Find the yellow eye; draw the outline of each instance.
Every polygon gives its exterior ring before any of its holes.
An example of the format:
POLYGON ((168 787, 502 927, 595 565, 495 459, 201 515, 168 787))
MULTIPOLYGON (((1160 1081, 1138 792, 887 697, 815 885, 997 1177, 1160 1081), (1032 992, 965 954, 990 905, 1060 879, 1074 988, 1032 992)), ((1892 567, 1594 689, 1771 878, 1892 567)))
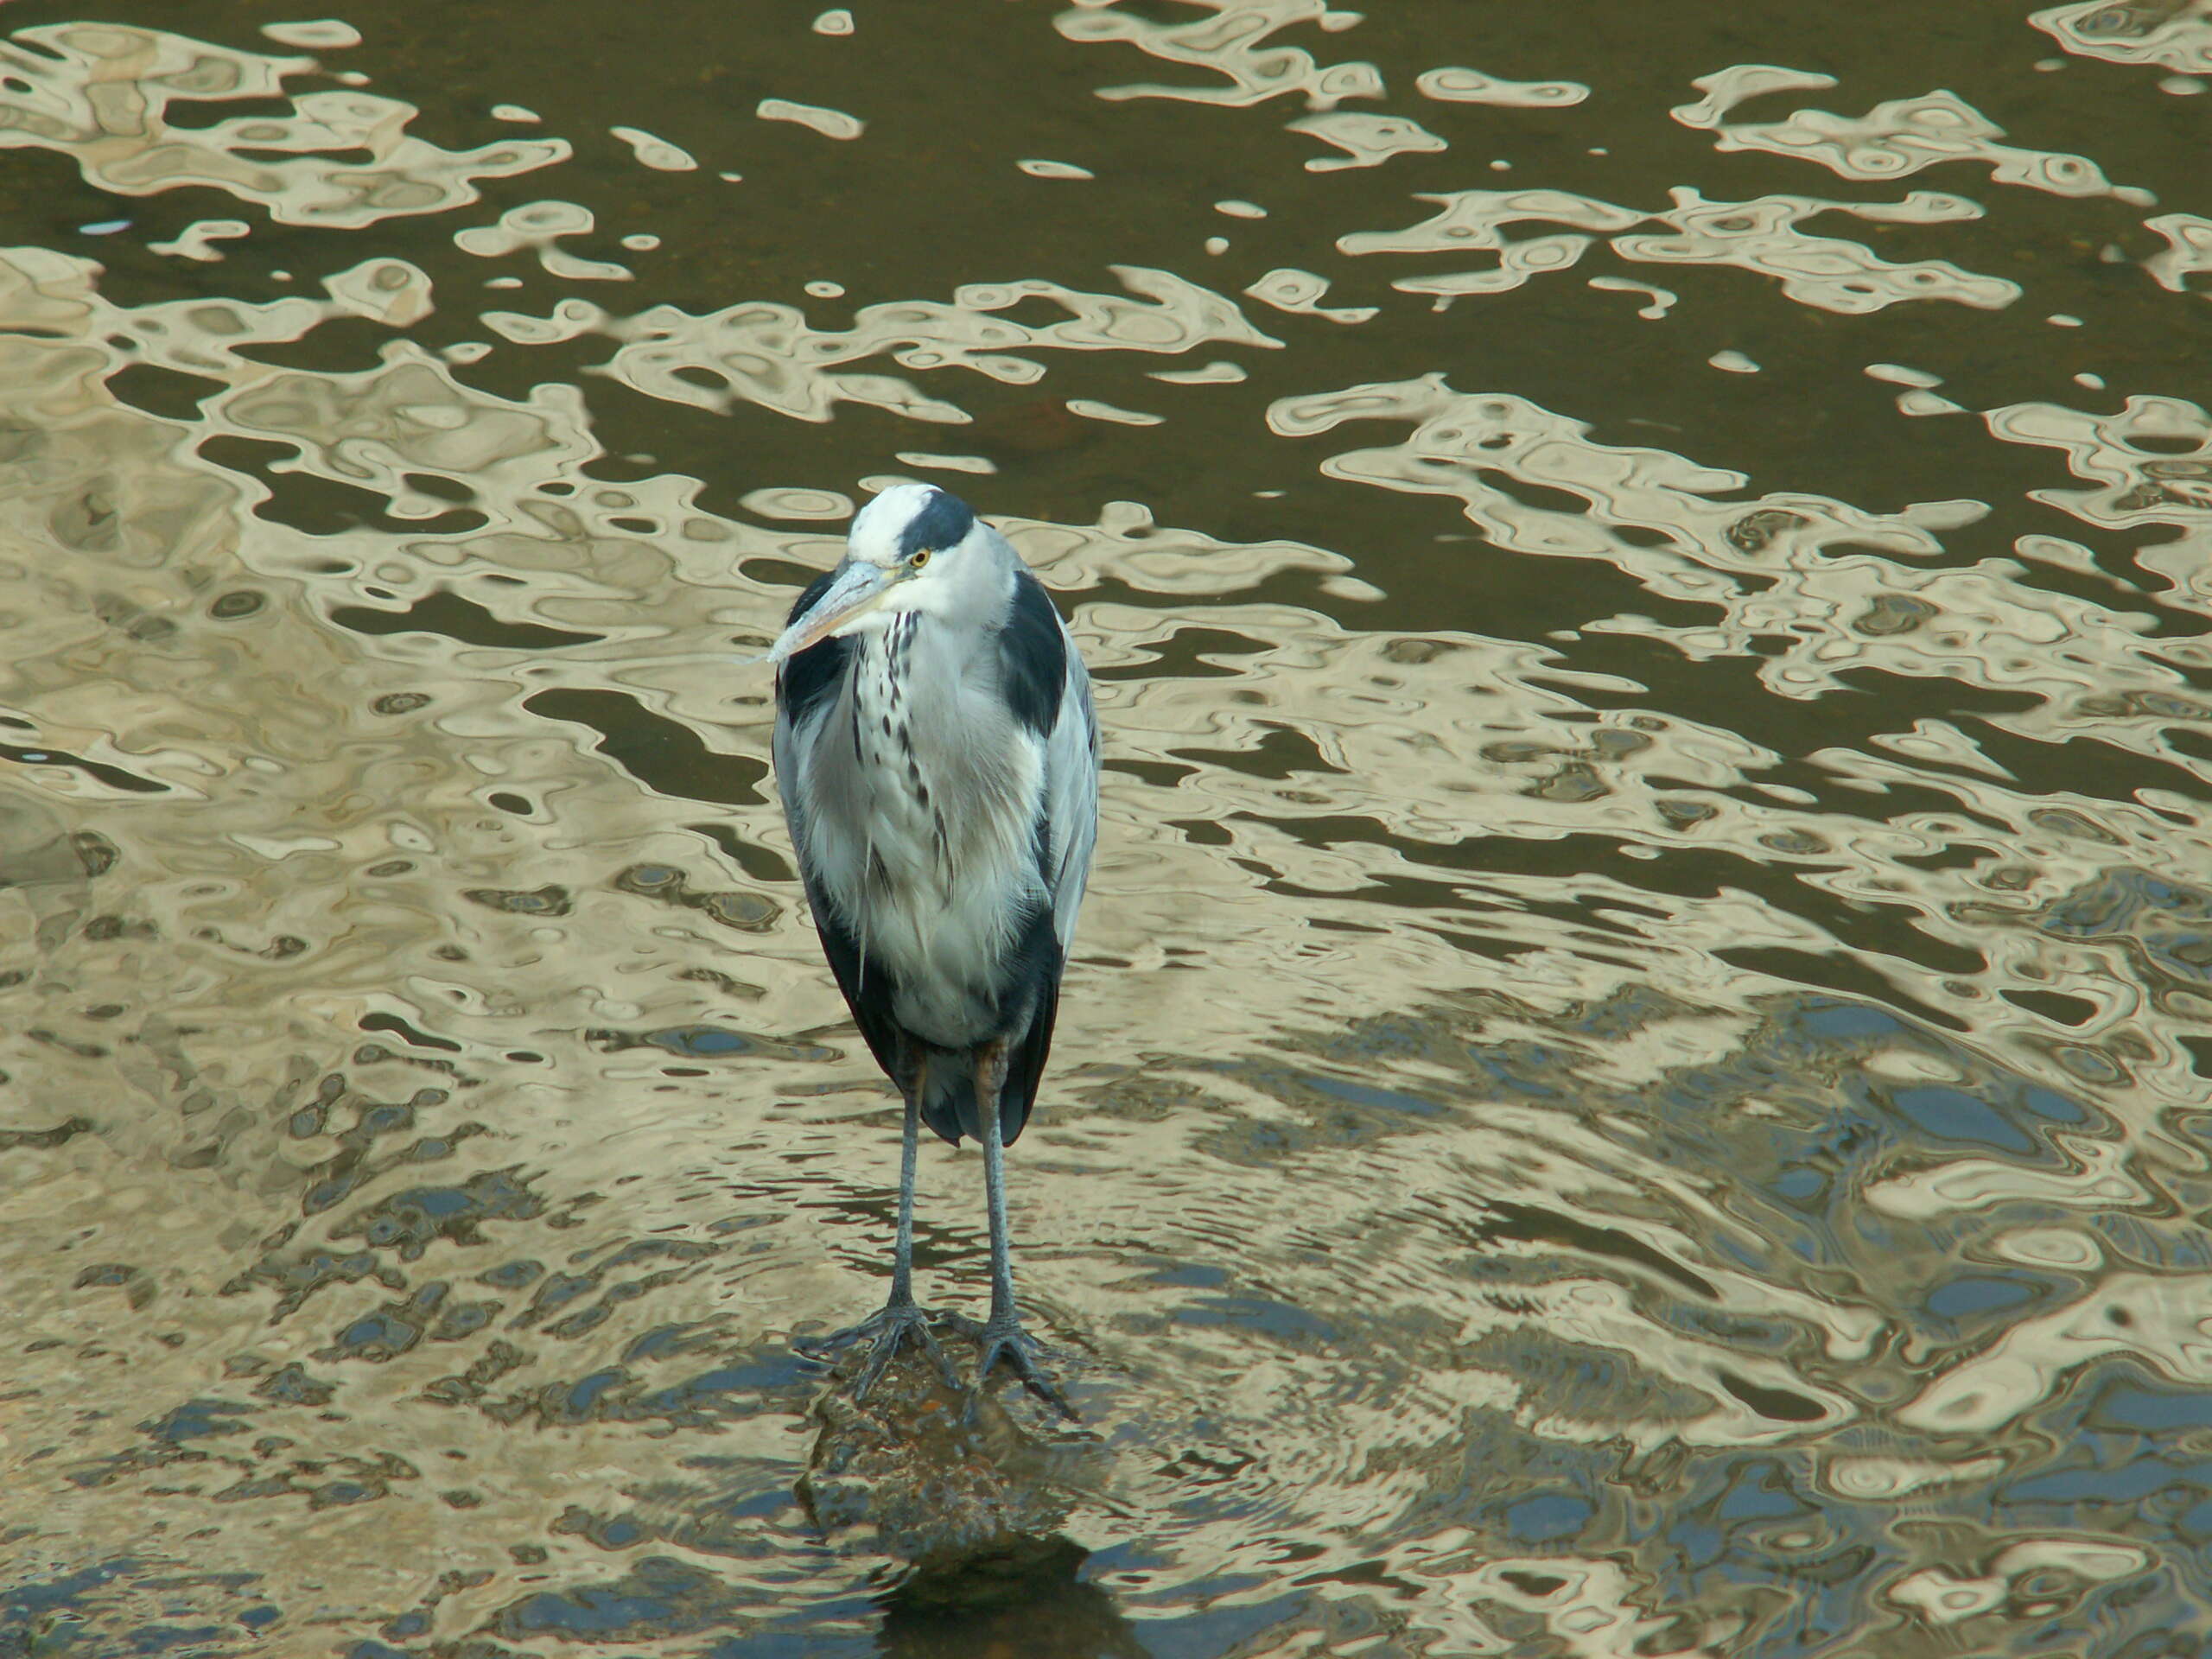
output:
POLYGON ((922 550, 917 551, 911 556, 908 563, 910 569, 918 571, 927 564, 932 556, 931 550, 922 550))

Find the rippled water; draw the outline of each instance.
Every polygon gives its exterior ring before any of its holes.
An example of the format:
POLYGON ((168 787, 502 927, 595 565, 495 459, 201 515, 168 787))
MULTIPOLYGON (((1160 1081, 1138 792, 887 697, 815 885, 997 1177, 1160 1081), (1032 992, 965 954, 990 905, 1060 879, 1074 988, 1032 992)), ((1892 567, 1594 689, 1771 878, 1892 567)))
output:
MULTIPOLYGON (((1049 7, 382 9, 306 23, 240 6, 10 7, 0 81, 0 936, 1 1653, 1407 1655, 2195 1656, 2212 1637, 2212 833, 2211 9, 2202 0, 1682 9, 1087 0, 1049 7), (887 1274, 898 1105, 853 1034, 803 914, 767 770, 768 686, 746 666, 864 493, 905 475, 948 482, 995 516, 1059 594, 1096 673, 1108 755, 1099 860, 1039 1118, 1012 1157, 1020 1283, 1044 1333, 1081 1353, 1082 1432, 1054 1436, 1017 1400, 961 1443, 916 1396, 865 1418, 789 1342, 877 1304, 887 1274)), ((978 1160, 932 1148, 921 1173, 925 1294, 974 1313, 987 1294, 978 1160)))

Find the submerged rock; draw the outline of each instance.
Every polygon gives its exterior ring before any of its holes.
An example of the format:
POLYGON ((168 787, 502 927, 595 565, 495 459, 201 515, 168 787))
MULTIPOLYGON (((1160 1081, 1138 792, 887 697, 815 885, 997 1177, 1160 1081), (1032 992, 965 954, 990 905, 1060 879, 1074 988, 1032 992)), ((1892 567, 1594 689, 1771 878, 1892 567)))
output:
POLYGON ((1059 1527, 1084 1491, 1096 1486, 1100 1449, 1095 1436, 1077 1425, 1065 1425, 1010 1378, 977 1397, 947 1388, 925 1355, 908 1348, 887 1367, 864 1402, 852 1399, 850 1373, 842 1371, 811 1408, 819 1429, 798 1495, 817 1528, 837 1543, 867 1546, 933 1570, 1032 1549, 1059 1527))

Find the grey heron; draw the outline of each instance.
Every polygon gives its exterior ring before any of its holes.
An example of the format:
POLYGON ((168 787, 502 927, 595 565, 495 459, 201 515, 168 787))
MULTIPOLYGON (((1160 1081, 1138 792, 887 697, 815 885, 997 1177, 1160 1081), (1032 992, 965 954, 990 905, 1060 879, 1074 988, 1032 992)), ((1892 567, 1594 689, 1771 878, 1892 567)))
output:
POLYGON ((1096 836, 1097 733, 1087 671, 1049 595, 1006 539, 954 495, 929 485, 888 487, 854 517, 842 562, 801 594, 767 658, 778 666, 773 763, 802 879, 824 953, 866 1042, 905 1100, 903 1146, 893 1274, 886 1306, 830 1343, 873 1338, 854 1393, 862 1398, 903 1343, 920 1344, 950 1386, 957 1381, 912 1291, 912 1221, 919 1127, 955 1145, 970 1136, 982 1145, 991 1258, 991 1310, 979 1331, 978 1392, 1003 1359, 1039 1397, 1073 1414, 1043 1367, 1046 1351, 1023 1331, 1014 1296, 1002 1157, 1031 1115, 1053 1033, 1059 988, 1096 836))

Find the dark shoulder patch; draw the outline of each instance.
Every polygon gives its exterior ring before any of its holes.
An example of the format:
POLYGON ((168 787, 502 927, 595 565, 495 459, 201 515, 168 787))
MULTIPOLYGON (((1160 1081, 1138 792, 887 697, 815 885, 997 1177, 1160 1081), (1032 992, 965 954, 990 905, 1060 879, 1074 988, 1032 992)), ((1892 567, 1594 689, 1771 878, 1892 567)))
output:
POLYGON ((999 635, 1004 692, 1018 720, 1041 736, 1049 734, 1058 716, 1067 671, 1065 639, 1057 611, 1043 585, 1026 569, 1015 572, 1013 601, 999 635))
POLYGON ((972 509, 962 499, 942 490, 935 490, 927 505, 904 526, 899 536, 899 550, 903 558, 922 550, 938 550, 957 543, 967 535, 976 518, 972 509))
MULTIPOLYGON (((846 667, 852 646, 848 639, 831 637, 787 659, 779 670, 776 690, 779 708, 788 721, 796 728, 824 699, 833 696, 846 667)), ((798 596, 786 620, 786 627, 798 620, 828 588, 835 572, 821 576, 798 596)))

